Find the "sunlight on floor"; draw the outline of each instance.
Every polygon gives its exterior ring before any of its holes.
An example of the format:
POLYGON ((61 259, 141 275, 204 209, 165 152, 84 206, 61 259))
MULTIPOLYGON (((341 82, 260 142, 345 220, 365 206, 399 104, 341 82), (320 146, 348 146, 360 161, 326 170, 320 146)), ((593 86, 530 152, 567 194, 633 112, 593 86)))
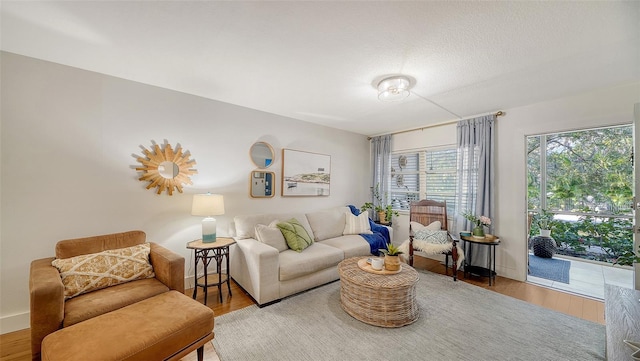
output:
POLYGON ((553 257, 567 260, 571 262, 570 275, 570 283, 568 284, 528 275, 527 282, 534 283, 542 286, 599 299, 604 299, 604 285, 605 283, 627 288, 633 288, 633 273, 632 269, 615 266, 608 266, 587 262, 577 261, 571 258, 566 258, 558 256, 553 257))

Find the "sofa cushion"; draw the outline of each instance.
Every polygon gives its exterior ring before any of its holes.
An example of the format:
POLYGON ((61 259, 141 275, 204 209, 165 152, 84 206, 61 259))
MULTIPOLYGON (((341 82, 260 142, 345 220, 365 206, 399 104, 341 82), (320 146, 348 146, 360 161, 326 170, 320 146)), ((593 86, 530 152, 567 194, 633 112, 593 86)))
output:
POLYGON ((165 292, 169 291, 168 287, 155 278, 149 278, 130 282, 83 294, 73 298, 65 302, 63 326, 67 327, 72 325, 132 304, 165 292))
POLYGON ((345 213, 350 212, 348 207, 339 207, 329 210, 307 213, 307 218, 315 236, 315 241, 320 241, 340 236, 343 234, 345 223, 345 213))
POLYGON ((331 267, 335 267, 339 262, 343 260, 343 251, 334 247, 316 242, 312 244, 306 249, 300 253, 290 250, 279 253, 279 277, 280 281, 285 281, 293 279, 317 272, 331 267))
POLYGON ((273 214, 269 213, 267 214, 247 215, 235 216, 234 221, 236 237, 240 239, 252 238, 256 239, 255 230, 255 226, 258 224, 262 224, 267 225, 276 220, 286 220, 294 218, 298 220, 303 225, 307 232, 313 240, 314 237, 312 229, 308 222, 306 215, 303 213, 291 213, 273 214))
POLYGON ((135 280, 156 277, 149 261, 150 245, 146 243, 139 245, 120 249, 108 250, 98 253, 83 255, 65 259, 56 259, 51 264, 58 269, 64 286, 65 300, 81 294, 127 282, 135 280))
POLYGON ((370 255, 370 245, 362 236, 358 235, 346 235, 328 239, 320 242, 322 244, 331 246, 339 249, 343 251, 345 259, 352 257, 370 255))
POLYGON ((170 291, 100 316, 74 326, 65 328, 50 334, 42 342, 42 360, 62 360, 66 361, 85 360, 167 360, 182 359, 181 355, 189 353, 212 338, 212 331, 214 327, 214 313, 210 308, 177 291, 170 291))
POLYGON ((350 213, 345 213, 346 220, 345 222, 345 226, 343 230, 343 235, 366 234, 372 234, 369 222, 368 212, 365 211, 356 216, 350 213))
POLYGON ((297 252, 301 252, 313 243, 313 240, 302 225, 297 219, 293 218, 287 221, 277 223, 277 227, 281 230, 284 237, 287 243, 288 247, 297 252))
POLYGON ((255 231, 256 235, 256 239, 261 242, 275 248, 280 252, 284 251, 289 249, 288 245, 280 229, 276 225, 272 226, 266 226, 262 224, 257 224, 255 231))

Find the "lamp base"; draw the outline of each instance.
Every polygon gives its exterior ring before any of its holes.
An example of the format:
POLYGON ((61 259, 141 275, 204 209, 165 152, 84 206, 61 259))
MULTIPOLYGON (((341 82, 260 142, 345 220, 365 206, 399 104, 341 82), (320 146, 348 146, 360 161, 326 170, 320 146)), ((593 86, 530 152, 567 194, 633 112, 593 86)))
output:
POLYGON ((216 234, 211 234, 207 235, 203 235, 202 238, 202 242, 205 243, 212 243, 216 242, 216 234))
POLYGON ((215 218, 211 217, 206 217, 202 222, 202 239, 203 243, 212 243, 216 241, 216 222, 215 218))

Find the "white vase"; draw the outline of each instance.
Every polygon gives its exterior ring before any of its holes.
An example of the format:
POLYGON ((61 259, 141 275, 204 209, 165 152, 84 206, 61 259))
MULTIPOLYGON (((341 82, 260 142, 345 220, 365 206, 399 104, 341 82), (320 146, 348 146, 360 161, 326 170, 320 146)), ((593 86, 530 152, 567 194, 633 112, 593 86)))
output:
POLYGON ((540 232, 540 236, 545 237, 550 237, 551 233, 551 230, 547 230, 541 229, 540 232))

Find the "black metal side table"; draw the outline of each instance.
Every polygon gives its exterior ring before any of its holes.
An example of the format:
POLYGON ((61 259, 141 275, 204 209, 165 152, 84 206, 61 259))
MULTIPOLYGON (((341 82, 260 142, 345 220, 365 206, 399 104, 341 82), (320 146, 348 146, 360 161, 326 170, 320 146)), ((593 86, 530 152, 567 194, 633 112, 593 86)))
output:
POLYGON ((477 275, 483 277, 489 277, 489 286, 495 283, 496 273, 495 255, 496 251, 496 246, 500 245, 500 240, 498 237, 491 235, 486 235, 482 239, 471 236, 459 236, 464 241, 463 246, 465 256, 464 271, 465 278, 468 273, 477 275), (472 250, 475 245, 489 246, 489 252, 487 252, 487 267, 475 266, 471 265, 472 257, 472 250), (468 251, 466 246, 467 242, 469 244, 468 251))
POLYGON ((215 242, 209 243, 205 243, 201 240, 197 240, 187 243, 187 249, 194 249, 195 275, 195 282, 194 286, 193 299, 196 299, 198 287, 202 287, 204 292, 204 303, 206 306, 207 300, 208 287, 217 286, 221 304, 223 302, 222 291, 222 284, 227 283, 229 296, 232 296, 230 284, 229 263, 229 246, 236 243, 233 238, 218 237, 215 242), (208 275, 208 266, 213 260, 216 264, 216 273, 208 275), (202 262, 204 269, 204 276, 197 277, 198 262, 202 262), (217 282, 209 283, 209 276, 218 277, 217 282), (226 271, 222 272, 222 264, 226 258, 226 271))

